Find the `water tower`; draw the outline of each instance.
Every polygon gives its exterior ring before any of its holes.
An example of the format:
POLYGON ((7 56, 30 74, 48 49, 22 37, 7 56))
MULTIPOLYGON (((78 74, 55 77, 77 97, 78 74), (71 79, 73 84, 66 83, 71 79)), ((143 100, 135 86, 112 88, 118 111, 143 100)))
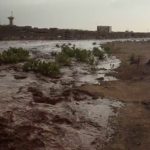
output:
POLYGON ((12 26, 13 26, 13 22, 14 18, 13 16, 13 12, 11 12, 11 16, 7 18, 9 19, 9 25, 12 26))

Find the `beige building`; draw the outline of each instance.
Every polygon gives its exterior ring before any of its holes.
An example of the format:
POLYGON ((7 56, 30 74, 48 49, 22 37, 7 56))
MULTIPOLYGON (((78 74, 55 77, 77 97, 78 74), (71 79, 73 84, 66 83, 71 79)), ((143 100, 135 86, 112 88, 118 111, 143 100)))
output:
POLYGON ((112 32, 112 27, 110 26, 97 26, 97 32, 102 33, 108 33, 112 32))

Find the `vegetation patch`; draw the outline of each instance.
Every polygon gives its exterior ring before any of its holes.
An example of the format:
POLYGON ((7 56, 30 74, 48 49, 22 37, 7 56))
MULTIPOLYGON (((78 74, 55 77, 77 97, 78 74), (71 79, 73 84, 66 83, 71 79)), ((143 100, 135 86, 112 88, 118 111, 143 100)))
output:
POLYGON ((89 51, 85 49, 77 49, 75 50, 76 54, 75 57, 78 62, 81 62, 88 63, 90 58, 91 58, 92 54, 91 51, 89 51))
MULTIPOLYGON (((75 45, 72 46, 71 44, 65 45, 67 44, 63 44, 61 47, 61 52, 57 53, 58 52, 52 52, 51 55, 55 60, 55 62, 49 62, 38 60, 33 59, 29 59, 29 51, 25 50, 22 48, 10 48, 6 51, 3 51, 0 55, 0 64, 4 64, 17 63, 26 61, 26 62, 23 66, 23 70, 26 71, 31 71, 42 74, 43 75, 51 77, 57 77, 60 73, 60 66, 69 66, 71 65, 71 61, 74 60, 81 63, 86 63, 90 65, 92 71, 95 72, 97 63, 99 60, 103 60, 105 57, 105 53, 98 48, 93 48, 93 50, 92 51, 75 47, 75 45)), ((57 44, 56 43, 56 47, 59 47, 57 44)))
POLYGON ((93 50, 93 54, 96 58, 97 56, 99 60, 103 60, 105 57, 105 55, 103 51, 96 47, 94 47, 93 50))
POLYGON ((62 53, 63 53, 69 56, 70 57, 75 57, 76 53, 76 48, 73 48, 72 46, 72 48, 68 46, 63 46, 62 49, 62 53))
POLYGON ((109 57, 112 53, 112 52, 110 47, 104 47, 103 49, 106 54, 108 54, 109 57))
POLYGON ((84 49, 76 48, 75 46, 71 47, 65 45, 65 46, 63 45, 62 47, 61 56, 63 56, 67 58, 66 56, 70 57, 71 58, 75 58, 76 61, 84 63, 89 63, 87 64, 93 65, 95 61, 95 58, 93 57, 97 57, 100 59, 98 60, 103 60, 105 57, 105 55, 103 51, 102 51, 98 48, 93 48, 93 51, 88 50, 84 49))
POLYGON ((54 62, 48 62, 37 60, 31 60, 27 62, 26 62, 23 67, 23 70, 26 71, 35 71, 33 72, 41 73, 43 75, 53 77, 57 77, 60 73, 60 68, 58 64, 54 62))
POLYGON ((111 46, 107 44, 103 44, 102 46, 101 44, 101 47, 105 53, 109 56, 112 54, 112 50, 111 46))
POLYGON ((6 51, 3 51, 0 55, 0 64, 4 64, 17 63, 22 62, 28 60, 29 56, 29 52, 28 51, 23 49, 24 48, 10 48, 6 51))
POLYGON ((57 63, 58 63, 63 66, 70 66, 71 64, 71 58, 65 53, 62 52, 58 54, 55 59, 57 63))

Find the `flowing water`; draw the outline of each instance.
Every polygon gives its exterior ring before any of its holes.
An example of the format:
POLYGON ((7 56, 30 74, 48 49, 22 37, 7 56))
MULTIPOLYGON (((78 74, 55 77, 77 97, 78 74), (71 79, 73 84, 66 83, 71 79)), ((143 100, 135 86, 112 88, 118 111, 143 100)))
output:
MULTIPOLYGON (((84 84, 101 84, 101 81, 112 81, 117 79, 111 76, 107 76, 106 74, 112 71, 120 65, 120 61, 114 55, 102 61, 100 61, 97 66, 97 71, 93 73, 89 70, 89 66, 85 64, 74 63, 71 67, 65 67, 61 69, 62 77, 59 79, 53 79, 32 73, 24 73, 21 71, 16 71, 9 66, 0 66, 0 116, 10 121, 10 125, 14 130, 18 129, 20 134, 20 138, 24 137, 28 146, 32 147, 30 139, 38 139, 43 144, 33 147, 37 150, 58 150, 62 149, 69 150, 93 150, 102 149, 105 144, 110 140, 114 132, 112 123, 114 118, 117 117, 119 109, 124 105, 120 102, 112 99, 93 98, 92 96, 73 90, 84 84), (14 75, 24 74, 26 77, 25 79, 17 80, 14 75), (30 137, 26 137, 23 132, 28 132, 31 128, 35 129, 29 133, 30 137), (55 104, 51 103, 54 99, 59 101, 55 104), (23 130, 20 129, 25 126, 27 127, 23 130), (32 92, 28 89, 32 88, 32 92), (44 99, 46 101, 40 101, 44 99)), ((71 44, 77 47, 91 50, 94 47, 100 47, 100 44, 108 41, 9 41, 7 41, 0 42, 0 50, 2 51, 7 49, 10 47, 24 47, 32 53, 35 52, 41 56, 49 56, 45 59, 50 59, 50 52, 55 51, 60 51, 60 48, 56 48, 56 44, 72 43, 71 44), (93 45, 93 42, 97 43, 93 45)), ((17 140, 13 142, 17 144, 17 140)))

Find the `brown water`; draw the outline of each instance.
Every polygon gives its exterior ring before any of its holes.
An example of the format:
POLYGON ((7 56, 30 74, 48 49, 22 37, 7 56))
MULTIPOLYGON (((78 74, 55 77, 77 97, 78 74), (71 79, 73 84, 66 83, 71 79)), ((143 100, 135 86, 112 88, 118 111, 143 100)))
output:
POLYGON ((21 71, 15 71, 9 66, 0 66, 0 118, 7 120, 6 126, 3 126, 5 132, 7 131, 8 135, 8 139, 13 139, 13 142, 8 140, 3 149, 7 149, 7 146, 10 145, 18 150, 19 149, 26 150, 28 149, 43 150, 93 150, 102 149, 106 143, 110 140, 114 132, 112 123, 115 116, 116 118, 118 110, 124 105, 120 102, 115 100, 96 98, 96 99, 88 95, 77 90, 82 84, 101 84, 97 79, 101 77, 104 77, 104 81, 117 80, 113 77, 106 76, 104 75, 120 65, 120 61, 114 57, 111 57, 102 62, 99 62, 96 73, 92 73, 87 65, 75 63, 70 67, 61 68, 62 77, 59 79, 53 79, 36 74, 30 73, 24 73, 21 71), (24 79, 15 79, 15 75, 23 75, 27 77, 24 79), (112 69, 111 64, 115 64, 112 69), (18 138, 20 139, 18 143, 18 138))

